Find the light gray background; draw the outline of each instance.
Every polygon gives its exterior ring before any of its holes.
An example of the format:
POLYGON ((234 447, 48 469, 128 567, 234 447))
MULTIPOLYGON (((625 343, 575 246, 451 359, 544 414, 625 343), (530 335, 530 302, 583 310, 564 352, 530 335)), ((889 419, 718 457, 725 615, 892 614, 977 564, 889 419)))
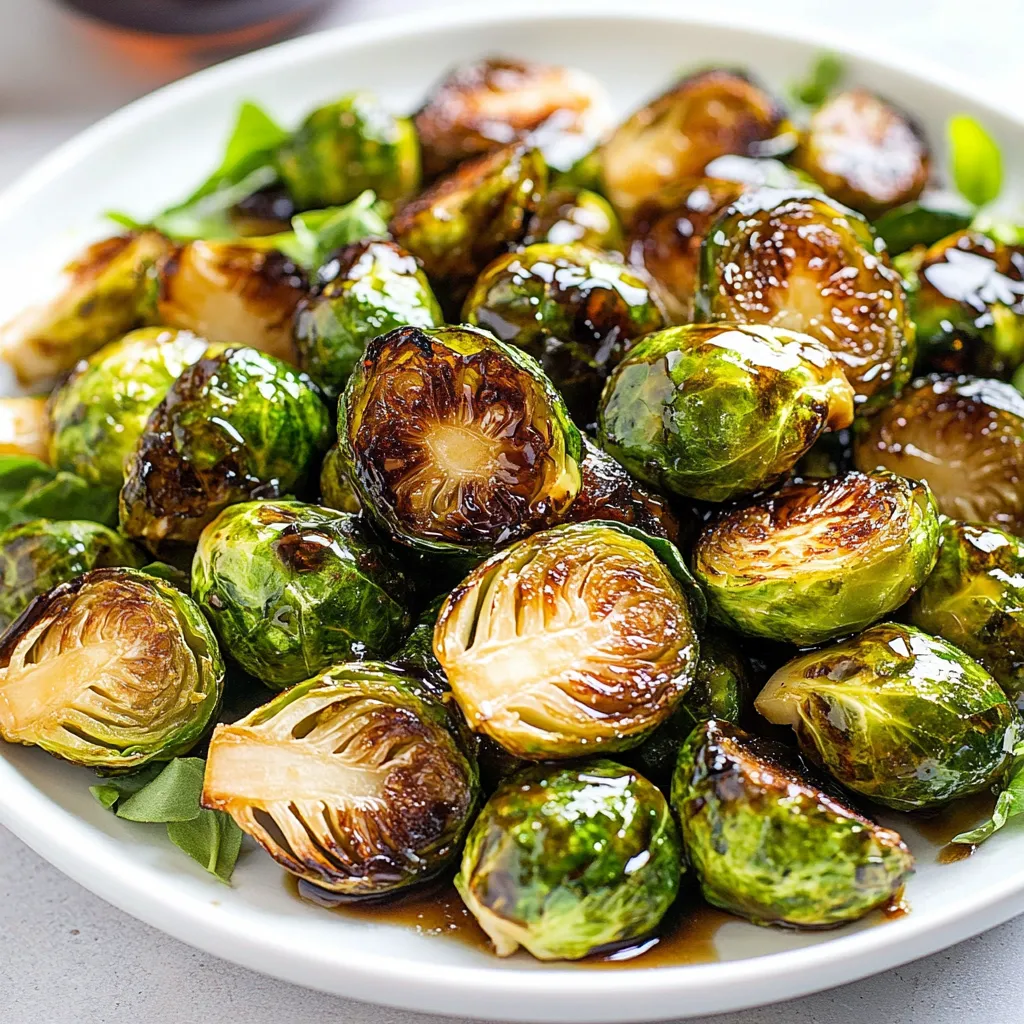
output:
MULTIPOLYGON (((438 1019, 341 1000, 265 978, 185 946, 117 911, 64 877, 0 827, 0 1023, 5 1024, 106 1024, 117 1021, 157 1024, 301 1024, 314 1021, 353 1024, 427 1024, 438 1019)), ((0 0, 0 188, 62 140, 110 111, 191 68, 183 64, 129 64, 80 24, 41 0, 0 0)), ((724 1024, 955 1024, 984 1020, 989 1024, 1016 1024, 1024 1019, 1024 917, 978 938, 875 978, 790 1003, 714 1018, 724 1024)), ((1010 99, 1024 103, 1024 68, 1020 57, 1024 28, 1024 5, 1018 0, 828 0, 769 0, 778 24, 807 23, 846 31, 852 39, 869 43, 877 39, 952 65, 1010 99)), ((309 28, 342 24, 432 6, 431 0, 341 0, 309 28)), ((765 0, 728 0, 731 11, 765 12, 765 0)), ((698 0, 665 0, 678 9, 698 0)))

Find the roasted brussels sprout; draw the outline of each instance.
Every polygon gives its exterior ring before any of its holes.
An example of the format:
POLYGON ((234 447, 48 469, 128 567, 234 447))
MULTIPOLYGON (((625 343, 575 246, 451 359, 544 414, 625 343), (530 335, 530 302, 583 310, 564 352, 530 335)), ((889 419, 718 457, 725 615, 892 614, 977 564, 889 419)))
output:
POLYGON ((189 750, 200 738, 215 715, 221 699, 224 669, 214 636, 200 610, 186 594, 156 578, 131 568, 98 568, 77 577, 37 598, 0 639, 0 735, 7 741, 39 746, 55 756, 109 773, 130 772, 151 761, 166 761, 189 750))
POLYGON ((910 305, 916 326, 921 360, 928 368, 1006 377, 1024 362, 1024 251, 998 242, 979 232, 966 230, 943 239, 931 246, 915 263, 910 305))
POLYGON ((75 473, 90 484, 117 489, 123 484, 125 464, 142 434, 148 418, 183 371, 207 354, 209 342, 189 332, 156 327, 139 329, 105 346, 77 366, 69 378, 51 394, 49 406, 49 458, 54 468, 75 473))
POLYGON ((432 282, 445 285, 455 303, 461 301, 469 287, 486 265, 524 238, 530 220, 547 191, 547 167, 540 152, 523 144, 515 144, 462 164, 402 207, 389 225, 397 242, 419 259, 432 282))
POLYGON ((722 515, 703 530, 694 549, 694 571, 707 596, 711 614, 726 625, 747 634, 808 646, 860 630, 902 605, 923 583, 935 563, 941 529, 935 501, 926 485, 880 471, 867 474, 853 471, 840 477, 788 484, 776 493, 722 515))
POLYGON ((233 725, 218 725, 210 744, 202 802, 205 807, 226 812, 285 869, 321 887, 353 897, 378 897, 429 878, 444 870, 457 855, 475 805, 478 788, 476 769, 448 731, 445 708, 424 694, 418 682, 381 663, 363 662, 339 665, 288 690, 233 725))
POLYGON ((305 377, 274 358, 250 348, 235 348, 201 359, 183 372, 151 415, 128 464, 120 500, 121 531, 154 550, 165 544, 195 544, 203 527, 228 505, 255 498, 275 498, 302 488, 329 441, 330 414, 305 377))
POLYGON ((347 247, 330 260, 321 271, 324 282, 317 292, 300 306, 295 321, 295 342, 298 352, 298 363, 329 397, 336 399, 370 339, 401 326, 438 327, 443 324, 443 315, 425 275, 414 258, 394 243, 383 240, 366 240, 347 247))
POLYGON ((1008 384, 984 379, 935 375, 915 380, 900 397, 868 422, 867 429, 858 435, 853 453, 857 467, 866 471, 879 467, 915 479, 926 481, 935 495, 940 511, 953 518, 994 524, 1016 535, 1024 535, 1024 397, 1008 384))
POLYGON ((764 324, 806 332, 828 347, 840 362, 863 412, 879 407, 900 391, 911 375, 914 356, 914 333, 900 276, 876 247, 867 223, 857 214, 813 193, 766 188, 744 193, 712 224, 702 250, 695 306, 697 320, 764 324))
POLYGON ((0 398, 0 456, 15 455, 33 458, 49 463, 49 451, 48 438, 49 430, 46 399, 40 397, 0 398))
POLYGON ((607 257, 603 252, 581 245, 566 246, 543 243, 498 258, 481 274, 466 300, 461 318, 532 354, 564 396, 574 418, 584 424, 592 420, 601 389, 608 373, 638 337, 664 327, 664 316, 645 276, 607 257))
POLYGON ((611 375, 602 397, 599 415, 600 445, 643 482, 676 494, 718 502, 760 490, 782 479, 824 430, 846 428, 853 418, 853 392, 838 364, 826 348, 808 336, 779 328, 724 325, 677 326, 648 336, 633 347, 611 375))
POLYGON ((870 91, 858 88, 836 93, 814 113, 792 157, 793 163, 816 180, 831 197, 873 219, 898 206, 917 199, 927 184, 931 167, 930 152, 921 130, 907 115, 870 91))
POLYGON ((886 806, 904 811, 935 806, 990 787, 1008 767, 1020 730, 1020 719, 993 678, 975 661, 949 643, 906 625, 883 622, 848 640, 800 656, 777 671, 756 699, 757 710, 772 723, 792 726, 804 751, 848 788, 886 806))
POLYGON ((415 129, 410 119, 391 115, 373 94, 364 91, 352 93, 337 101, 314 110, 277 153, 277 167, 282 179, 298 209, 309 209, 343 205, 370 188, 383 200, 401 200, 415 192, 420 183, 420 152, 415 129))
POLYGON ((389 662, 400 667, 403 671, 421 678, 432 694, 439 699, 445 699, 451 692, 446 676, 433 650, 433 638, 438 615, 447 595, 441 595, 428 604, 398 650, 388 658, 389 662))
POLYGON ((668 792, 681 745, 698 724, 711 718, 740 725, 751 709, 755 691, 753 669, 739 646, 737 637, 712 624, 701 634, 700 655, 693 684, 670 717, 646 741, 626 755, 626 759, 651 780, 668 792))
POLYGON ((561 399, 531 357, 485 333, 468 328, 420 329, 406 326, 371 341, 364 357, 353 372, 339 406, 340 449, 364 508, 400 543, 429 552, 484 553, 559 520, 580 490, 580 438, 561 399))
POLYGON ((11 526, 0 532, 0 632, 23 612, 33 598, 91 569, 118 566, 139 567, 145 561, 131 543, 101 524, 82 520, 55 521, 39 519, 11 526))
POLYGON ((322 462, 320 478, 321 503, 329 508, 348 513, 358 513, 362 507, 357 493, 347 475, 345 461, 338 444, 334 444, 329 451, 322 462))
POLYGON ((223 242, 195 241, 175 249, 160 265, 159 320, 166 325, 193 331, 211 341, 251 347, 291 363, 297 362, 292 334, 294 314, 300 302, 309 293, 304 273, 289 259, 277 251, 264 251, 243 245, 223 242))
POLYGON ((778 136, 787 130, 782 111, 775 99, 743 74, 725 69, 712 69, 690 75, 627 119, 598 150, 602 182, 605 193, 622 216, 629 218, 638 206, 681 180, 700 177, 709 163, 724 154, 769 155, 780 147, 778 136))
POLYGON ((466 905, 492 941, 498 956, 509 956, 522 946, 540 960, 579 959, 606 945, 642 938, 656 927, 676 896, 680 881, 681 851, 678 831, 665 798, 656 787, 629 768, 605 759, 567 767, 534 767, 505 781, 488 801, 471 829, 455 884, 466 905))
POLYGON ((762 925, 777 924, 806 928, 828 928, 853 920, 886 903, 897 893, 913 869, 913 857, 897 832, 879 826, 801 775, 792 765, 787 747, 751 736, 735 726, 714 719, 696 727, 681 749, 672 784, 672 805, 678 817, 689 863, 698 877, 702 893, 710 903, 762 925))
POLYGON ((1019 700, 1024 691, 1024 541, 993 527, 945 519, 942 528, 942 543, 935 569, 910 603, 908 610, 910 623, 929 633, 942 637, 978 661, 995 679, 1010 697, 1019 700))
POLYGON ((48 382, 106 344, 149 319, 152 312, 152 298, 149 277, 152 268, 171 246, 158 232, 147 232, 112 237, 91 245, 65 269, 69 278, 63 291, 45 307, 31 309, 6 325, 0 325, 0 359, 11 367, 22 385, 30 386, 48 382))
POLYGON ((618 751, 638 744, 669 716, 693 681, 698 652, 694 616, 681 584, 649 543, 610 522, 569 524, 536 534, 483 562, 448 596, 437 621, 434 650, 472 729, 487 734, 516 756, 538 760, 582 756, 598 748, 618 751))
MULTIPOLYGON (((974 208, 961 197, 949 193, 939 192, 903 205, 889 211, 871 224, 875 235, 885 243, 886 251, 894 258, 920 246, 931 246, 947 236, 964 230, 970 226, 975 214, 974 208)), ((905 270, 902 261, 896 261, 901 271, 905 270)))
POLYGON ((602 88, 590 76, 571 68, 493 57, 458 66, 436 85, 423 107, 415 114, 414 123, 422 147, 424 175, 429 179, 446 172, 465 159, 489 153, 539 129, 585 135, 601 130, 606 100, 602 88))
POLYGON ((541 243, 564 245, 579 243, 610 252, 621 252, 624 246, 622 228, 614 211, 606 199, 594 192, 585 189, 562 187, 551 191, 544 198, 529 222, 523 242, 526 246, 541 243))
POLYGON ((635 527, 652 536, 664 538, 679 545, 681 534, 681 525, 664 498, 644 488, 613 458, 584 437, 580 492, 565 517, 566 521, 581 522, 596 520, 611 520, 635 527))
POLYGON ((277 689, 307 679, 333 664, 361 657, 375 658, 390 652, 400 641, 410 622, 407 606, 408 585, 388 557, 368 535, 357 518, 334 510, 292 501, 254 501, 229 506, 202 531, 192 566, 192 593, 213 626, 226 652, 254 677, 277 689))

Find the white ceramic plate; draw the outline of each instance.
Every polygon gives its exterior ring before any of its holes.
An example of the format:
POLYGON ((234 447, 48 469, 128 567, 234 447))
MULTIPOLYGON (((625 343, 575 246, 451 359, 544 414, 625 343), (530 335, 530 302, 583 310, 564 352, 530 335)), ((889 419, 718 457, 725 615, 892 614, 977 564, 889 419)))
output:
MULTIPOLYGON (((125 823, 102 809, 89 795, 90 776, 34 750, 4 746, 0 753, 0 821, 65 873, 122 909, 196 946, 260 971, 348 996, 419 1010, 493 1018, 569 1022, 678 1018, 791 997, 868 975, 947 946, 1024 911, 1024 834, 1009 827, 966 862, 939 866, 934 845, 909 832, 920 867, 908 888, 911 914, 885 923, 879 916, 842 931, 807 935, 730 922, 714 936, 719 962, 681 967, 599 970, 540 964, 524 956, 503 961, 464 945, 390 925, 349 919, 300 903, 286 890, 280 870, 256 849, 242 857, 232 887, 221 886, 167 843, 160 827, 125 823)), ((288 123, 318 103, 357 86, 372 87, 397 109, 413 109, 433 80, 451 63, 495 52, 579 66, 607 84, 619 114, 667 84, 683 67, 720 62, 748 67, 777 88, 800 74, 821 46, 844 51, 836 40, 802 40, 620 4, 577 6, 553 0, 538 6, 519 4, 514 15, 450 12, 365 25, 290 42, 194 76, 123 110, 56 152, 0 198, 0 322, 52 285, 57 267, 86 239, 104 229, 96 215, 114 207, 146 215, 182 196, 216 161, 238 101, 253 97, 288 123)), ((850 53, 851 78, 895 98, 917 115, 940 150, 946 117, 961 110, 981 118, 997 136, 1010 169, 1024 166, 1024 125, 971 97, 967 88, 950 89, 947 70, 906 71, 906 58, 888 64, 850 53)))

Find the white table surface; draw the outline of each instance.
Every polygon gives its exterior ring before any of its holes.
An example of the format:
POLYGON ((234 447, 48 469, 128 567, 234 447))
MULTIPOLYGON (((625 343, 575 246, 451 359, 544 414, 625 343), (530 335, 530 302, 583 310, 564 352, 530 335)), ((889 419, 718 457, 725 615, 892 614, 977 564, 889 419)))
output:
MULTIPOLYGON (((437 1019, 338 999, 266 978, 188 947, 114 909, 56 871, 0 827, 0 1023, 5 1024, 105 1024, 116 1021, 162 1024, 297 1024, 314 1021, 353 1024, 426 1024, 437 1019)), ((64 139, 106 113, 191 68, 130 65, 46 0, 0 0, 0 188, 64 139)), ((714 1018, 724 1024, 950 1024, 979 1021, 1008 1024, 1024 1021, 1024 917, 947 951, 868 980, 788 1003, 714 1018)), ((1024 30, 1024 5, 1018 0, 862 0, 840 3, 813 0, 771 0, 771 9, 779 25, 798 21, 846 31, 858 41, 883 40, 886 48, 902 47, 955 66, 994 91, 1024 103, 1024 68, 1019 57, 1024 30)), ((432 0, 343 0, 309 27, 323 27, 430 6, 432 0)), ((766 0, 729 0, 729 8, 765 17, 766 0)))

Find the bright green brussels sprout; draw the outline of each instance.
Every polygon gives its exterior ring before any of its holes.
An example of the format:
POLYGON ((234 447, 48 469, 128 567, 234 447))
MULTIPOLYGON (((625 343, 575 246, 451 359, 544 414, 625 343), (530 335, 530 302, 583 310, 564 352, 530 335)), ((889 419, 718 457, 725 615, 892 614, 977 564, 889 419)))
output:
POLYGON ((1009 696, 1019 700, 1024 690, 1024 541, 993 527, 946 519, 942 527, 942 542, 936 567, 908 606, 909 622, 927 632, 942 637, 978 661, 995 679, 1009 696))
POLYGON ((82 520, 53 521, 46 519, 38 519, 11 526, 0 532, 0 631, 6 628, 26 608, 33 598, 91 569, 118 566, 140 567, 145 561, 131 543, 101 524, 82 520))
POLYGON ((911 308, 916 327, 921 359, 929 368, 1004 377, 1024 363, 1024 250, 995 241, 978 231, 964 231, 941 239, 913 261, 911 308))
POLYGON ((321 503, 326 506, 343 512, 358 513, 361 509, 361 503, 354 487, 347 476, 345 460, 341 453, 339 445, 335 444, 330 449, 325 457, 321 467, 320 481, 321 503))
POLYGON ((121 530, 153 550, 165 544, 195 544, 203 527, 228 505, 255 498, 273 498, 301 489, 328 443, 330 414, 305 377, 279 360, 250 348, 236 348, 203 358, 184 371, 151 415, 129 462, 120 499, 121 530))
POLYGON ((709 163, 724 154, 769 155, 778 150, 788 126, 776 100, 742 73, 725 69, 712 69, 690 75, 628 118, 600 148, 598 155, 603 190, 624 219, 628 220, 639 205, 680 181, 700 177, 709 163))
POLYGON ((391 222, 390 229, 398 244, 418 258, 434 285, 444 284, 454 302, 461 302, 471 284, 487 264, 521 240, 547 189, 548 169, 539 151, 517 143, 464 163, 403 206, 391 222))
POLYGON ((46 397, 7 397, 0 399, 0 456, 22 456, 49 463, 49 421, 46 397))
POLYGON ((935 502, 927 486, 880 470, 869 474, 853 471, 839 477, 784 485, 782 489, 751 504, 728 511, 706 527, 697 540, 693 557, 694 571, 707 596, 711 614, 725 625, 747 634, 808 646, 861 630, 903 604, 923 583, 935 563, 941 529, 935 502))
POLYGON ((498 956, 510 956, 521 945, 540 960, 579 959, 609 944, 627 942, 648 935, 659 923, 678 892, 681 869, 681 849, 677 828, 662 792, 631 769, 607 760, 595 760, 568 767, 534 767, 505 781, 490 798, 470 832, 455 884, 462 898, 493 943, 498 956))
POLYGON ((853 457, 858 468, 868 471, 877 467, 929 483, 941 512, 952 518, 992 524, 1018 535, 1024 535, 1024 397, 1009 384, 979 378, 936 375, 915 380, 900 396, 870 420, 856 438, 853 457))
POLYGON ((648 336, 634 346, 613 372, 603 393, 599 413, 600 445, 639 479, 659 489, 707 501, 720 502, 770 486, 785 477, 823 431, 848 427, 853 417, 853 392, 839 365, 826 348, 808 336, 781 328, 723 325, 678 326, 648 336))
POLYGON ((565 517, 568 522, 584 522, 594 520, 609 520, 635 527, 652 536, 666 539, 678 545, 681 537, 681 525, 664 498, 644 488, 613 458, 584 437, 580 491, 565 517))
POLYGON ((755 691, 753 669, 739 645, 738 638, 711 624, 700 638, 700 655, 693 684, 670 717, 646 741, 625 756, 640 772, 667 792, 682 744, 698 724, 710 718, 740 724, 750 711, 755 691))
POLYGON ((704 897, 710 903, 762 925, 777 924, 807 928, 828 928, 859 918, 890 901, 913 870, 913 857, 897 832, 879 826, 796 771, 789 749, 780 744, 753 737, 730 723, 713 720, 697 726, 682 747, 672 783, 672 804, 679 820, 687 858, 698 879, 704 897))
POLYGON ((210 341, 254 348, 290 363, 297 362, 293 338, 293 319, 300 302, 308 293, 308 284, 304 273, 295 263, 277 251, 263 251, 246 245, 212 241, 194 241, 176 248, 160 262, 157 311, 160 322, 172 327, 190 330, 210 341))
POLYGON ((621 750, 637 745, 669 716, 693 681, 698 652, 694 618, 682 581, 674 573, 686 570, 665 564, 652 545, 672 548, 667 542, 642 539, 614 523, 598 521, 565 525, 533 535, 484 561, 448 596, 437 621, 433 649, 473 730, 487 734, 516 756, 537 760, 578 757, 597 750, 621 750))
POLYGON ((143 431, 148 418, 181 373, 207 353, 209 342, 189 332, 156 327, 137 330, 109 344, 78 365, 70 377, 52 393, 49 405, 50 433, 49 460, 56 469, 73 472, 92 485, 117 489, 123 485, 125 464, 143 431))
POLYGON ((544 243, 567 245, 579 243, 609 252, 621 252, 624 246, 622 228, 613 209, 606 199, 595 192, 584 189, 563 187, 549 192, 529 222, 526 236, 523 240, 525 245, 544 243))
POLYGON ((763 324, 806 332, 831 350, 841 364, 862 410, 876 409, 900 391, 911 375, 914 356, 914 333, 901 280, 860 215, 811 192, 765 188, 744 193, 710 226, 701 257, 695 305, 697 320, 763 324))
POLYGON ((930 151, 921 130, 910 117, 867 89, 857 88, 836 93, 814 113, 792 157, 792 162, 818 182, 829 196, 873 219, 896 207, 917 199, 927 184, 931 169, 930 151))
POLYGON ((443 315, 425 275, 414 258, 393 242, 382 240, 366 240, 347 247, 330 260, 321 270, 322 287, 300 306, 295 321, 295 342, 298 352, 298 363, 331 399, 337 397, 369 340, 401 326, 438 327, 443 324, 443 315))
POLYGON ((420 152, 415 129, 410 119, 391 115, 370 92, 354 92, 337 101, 314 110, 277 153, 277 167, 282 179, 298 209, 309 209, 343 205, 370 188, 383 200, 401 200, 415 192, 420 183, 420 152))
POLYGON ((7 741, 39 746, 55 756, 108 773, 130 772, 151 761, 165 761, 188 751, 201 737, 219 709, 225 669, 213 633, 197 605, 186 594, 156 578, 131 568, 101 568, 84 573, 38 597, 0 639, 0 735, 7 741))
POLYGON ((309 678, 332 664, 357 658, 376 658, 393 650, 409 627, 408 585, 389 558, 367 534, 358 517, 328 509, 292 501, 254 501, 229 506, 202 531, 192 566, 192 595, 206 613, 226 652, 251 675, 277 689, 309 678))
POLYGON ((986 789, 998 780, 1008 766, 1020 729, 1020 719, 993 678, 975 661, 948 642, 899 623, 881 623, 852 638, 794 659, 776 672, 754 702, 759 712, 776 725, 792 725, 803 750, 847 788, 900 811, 931 807, 986 789))
POLYGON ((139 234, 115 236, 91 245, 67 267, 68 281, 63 291, 45 307, 30 309, 6 325, 0 323, 0 359, 11 367, 22 385, 31 386, 47 382, 113 340, 150 319, 152 311, 152 299, 149 275, 154 266, 170 247, 170 243, 156 232, 146 231, 139 234))
POLYGON ((664 327, 664 316, 645 276, 589 246, 541 243, 498 258, 482 273, 465 301, 461 319, 492 332, 495 336, 532 354, 561 392, 577 422, 590 422, 607 375, 638 337, 664 327))
POLYGON ((580 435, 569 419, 565 405, 536 363, 526 354, 484 332, 468 328, 420 329, 406 326, 372 340, 350 379, 338 407, 340 449, 365 510, 398 542, 430 553, 484 553, 561 519, 580 489, 580 435))
POLYGON ((513 141, 533 134, 586 137, 603 128, 603 116, 607 101, 601 86, 591 77, 575 69, 498 57, 491 57, 454 67, 435 87, 413 120, 422 148, 424 173, 428 180, 452 169, 463 160, 489 153, 513 141))
POLYGON ((445 707, 425 694, 418 682, 379 662, 357 662, 336 666, 282 693, 235 724, 217 726, 210 743, 202 801, 204 807, 226 812, 286 870, 323 888, 353 897, 375 897, 401 889, 441 873, 457 856, 478 796, 477 769, 450 734, 445 707))

